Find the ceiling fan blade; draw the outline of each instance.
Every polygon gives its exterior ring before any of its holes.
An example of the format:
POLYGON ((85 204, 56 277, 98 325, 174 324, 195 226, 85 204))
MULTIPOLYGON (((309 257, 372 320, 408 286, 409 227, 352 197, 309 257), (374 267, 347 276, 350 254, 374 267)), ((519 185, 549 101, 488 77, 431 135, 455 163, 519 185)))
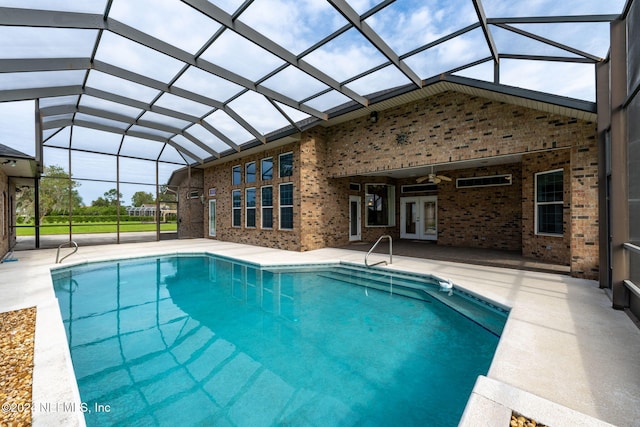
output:
POLYGON ((437 178, 441 180, 447 181, 451 181, 453 180, 449 177, 441 175, 437 175, 437 178))
POLYGON ((424 182, 429 180, 429 176, 423 176, 418 178, 417 177, 416 182, 420 184, 424 182))

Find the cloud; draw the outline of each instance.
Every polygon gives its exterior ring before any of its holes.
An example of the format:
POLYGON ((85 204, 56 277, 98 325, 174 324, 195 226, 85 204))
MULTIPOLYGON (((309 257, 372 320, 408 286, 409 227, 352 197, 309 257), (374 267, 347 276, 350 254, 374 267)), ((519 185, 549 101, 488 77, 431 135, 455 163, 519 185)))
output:
POLYGON ((271 40, 295 54, 299 54, 347 23, 344 18, 324 0, 276 0, 268 2, 254 2, 238 19, 262 33, 271 40))
POLYGON ((184 3, 173 0, 136 0, 134 1, 118 1, 114 2, 109 14, 111 18, 133 27, 159 39, 194 54, 204 45, 220 26, 209 18, 184 3))
POLYGON ((183 68, 184 64, 180 61, 137 43, 110 32, 104 32, 102 36, 100 44, 96 53, 96 59, 131 71, 138 74, 167 83, 183 68))
POLYGON ((22 101, 20 102, 0 102, 0 144, 8 146, 31 156, 35 156, 35 144, 34 140, 35 130, 34 120, 35 110, 35 103, 32 101, 22 101))
POLYGON ((201 55, 202 59, 206 60, 253 81, 256 81, 283 64, 283 61, 259 46, 231 31, 227 30, 201 55))
POLYGON ((500 79, 503 84, 541 91, 558 95, 591 101, 595 101, 595 72, 594 65, 569 63, 545 63, 541 61, 505 60, 501 63, 500 79))

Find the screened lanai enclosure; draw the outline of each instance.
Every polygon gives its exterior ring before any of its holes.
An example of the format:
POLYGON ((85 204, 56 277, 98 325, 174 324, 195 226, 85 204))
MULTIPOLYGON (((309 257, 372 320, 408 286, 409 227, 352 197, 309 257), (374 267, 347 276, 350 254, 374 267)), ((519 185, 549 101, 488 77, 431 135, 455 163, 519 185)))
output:
MULTIPOLYGON (((102 232, 102 242, 121 242, 128 231, 141 231, 137 238, 154 240, 177 235, 177 220, 166 212, 178 212, 177 190, 166 185, 174 171, 203 169, 209 162, 267 144, 276 144, 316 125, 326 126, 352 114, 369 115, 386 99, 427 89, 433 82, 466 79, 496 83, 584 101, 595 101, 595 66, 608 56, 610 22, 618 18, 625 8, 625 0, 566 2, 551 1, 519 2, 496 0, 364 0, 134 0, 96 0, 89 2, 57 0, 0 0, 0 143, 34 158, 34 178, 8 176, 17 186, 14 228, 19 240, 32 236, 31 247, 43 246, 42 236, 57 232, 56 244, 81 234, 102 232), (155 213, 143 228, 138 214, 144 205, 155 213)), ((187 190, 190 200, 197 202, 204 189, 195 187, 187 190)))

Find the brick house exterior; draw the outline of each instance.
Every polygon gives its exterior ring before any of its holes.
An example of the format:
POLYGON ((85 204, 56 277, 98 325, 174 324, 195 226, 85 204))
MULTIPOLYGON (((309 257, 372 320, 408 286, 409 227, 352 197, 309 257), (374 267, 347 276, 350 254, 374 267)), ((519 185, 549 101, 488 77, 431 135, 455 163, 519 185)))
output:
POLYGON ((16 245, 16 217, 15 213, 16 207, 16 199, 17 187, 32 185, 36 167, 35 159, 21 152, 0 143, 0 260, 16 245))
MULTIPOLYGON (((436 200, 437 222, 436 243, 442 245, 500 249, 518 251, 524 256, 569 265, 573 276, 594 279, 598 278, 598 153, 596 124, 590 121, 453 90, 447 90, 424 98, 378 110, 375 123, 366 115, 339 123, 313 127, 300 133, 298 141, 278 146, 269 144, 222 158, 204 167, 202 192, 215 191, 204 203, 203 235, 209 237, 209 200, 216 200, 215 239, 299 251, 345 246, 353 239, 355 221, 349 220, 359 203, 359 239, 372 242, 384 233, 401 239, 406 200, 436 200), (555 235, 536 233, 536 173, 562 171, 562 233, 555 235), (367 226, 367 217, 372 199, 365 192, 375 184, 393 189, 388 198, 392 200, 386 225, 367 226), (293 184, 293 226, 285 231, 280 226, 279 190, 282 184, 293 184), (405 193, 406 186, 416 185, 416 176, 424 175, 430 166, 452 179, 417 192, 405 193), (456 178, 504 176, 509 185, 456 188, 456 178), (261 188, 270 186, 273 195, 272 228, 262 228, 261 188), (279 177, 278 158, 292 152, 294 170, 290 176, 279 177), (273 159, 273 177, 266 180, 261 179, 260 162, 266 158, 273 159), (235 213, 240 216, 239 226, 232 226, 233 205, 232 190, 242 196, 235 213), (254 161, 256 169, 256 182, 246 182, 245 167, 254 161), (241 171, 241 182, 234 185, 231 178, 234 165, 241 171), (246 197, 255 194, 255 209, 246 206, 246 197)), ((185 216, 184 205, 178 216, 185 216)))

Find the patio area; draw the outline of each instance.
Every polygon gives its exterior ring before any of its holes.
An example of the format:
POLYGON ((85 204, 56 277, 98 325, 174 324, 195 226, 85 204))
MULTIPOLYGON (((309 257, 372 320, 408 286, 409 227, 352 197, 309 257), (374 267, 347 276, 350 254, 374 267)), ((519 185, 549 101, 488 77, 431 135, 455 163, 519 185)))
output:
MULTIPOLYGON (((527 258, 522 256, 519 252, 493 249, 458 247, 440 245, 433 241, 428 241, 397 239, 393 241, 393 255, 443 261, 462 262, 469 264, 509 268, 523 270, 564 274, 570 274, 569 266, 527 258)), ((366 252, 372 247, 374 242, 356 242, 342 248, 345 249, 366 252)), ((388 241, 384 240, 376 247, 373 253, 378 254, 389 254, 388 241)), ((376 262, 385 258, 371 256, 372 261, 376 262)))

